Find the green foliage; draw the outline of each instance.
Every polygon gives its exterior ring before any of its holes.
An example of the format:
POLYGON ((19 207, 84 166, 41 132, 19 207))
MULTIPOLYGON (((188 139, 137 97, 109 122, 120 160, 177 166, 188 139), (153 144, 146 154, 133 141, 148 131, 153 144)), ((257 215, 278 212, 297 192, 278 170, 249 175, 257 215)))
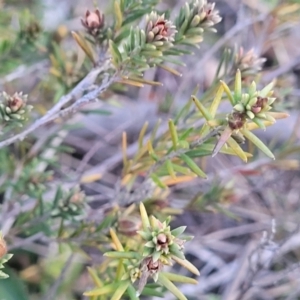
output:
MULTIPOLYGON (((196 275, 200 274, 196 268, 186 260, 183 253, 183 249, 185 241, 179 238, 181 234, 185 231, 185 226, 171 230, 169 224, 170 218, 162 223, 152 215, 149 219, 144 204, 140 203, 140 209, 141 221, 143 225, 143 230, 137 232, 139 236, 135 238, 132 244, 127 238, 127 244, 133 246, 124 248, 115 231, 110 230, 111 237, 116 251, 107 252, 103 255, 108 257, 107 263, 107 267, 113 270, 110 280, 103 283, 95 270, 90 269, 89 271, 94 281, 98 287, 85 293, 86 296, 93 297, 102 295, 107 296, 112 295, 110 299, 121 299, 125 293, 132 299, 138 299, 146 290, 149 295, 159 294, 159 286, 164 286, 180 299, 187 299, 172 282, 178 282, 194 284, 198 282, 191 278, 171 273, 166 273, 162 271, 165 265, 172 265, 173 261, 179 263, 196 275), (158 285, 147 284, 148 277, 152 277, 154 281, 158 285), (137 287, 133 284, 137 281, 137 287)), ((190 237, 185 238, 190 240, 190 237)))
MULTIPOLYGON (((169 104, 166 110, 169 118, 162 127, 160 120, 148 133, 148 121, 141 129, 137 139, 134 153, 128 151, 127 133, 123 133, 122 148, 123 167, 117 166, 117 186, 114 193, 108 193, 106 207, 99 212, 91 206, 87 184, 104 179, 106 192, 105 172, 84 176, 81 171, 89 166, 89 156, 95 149, 90 149, 77 169, 71 164, 78 159, 75 154, 67 171, 58 163, 70 149, 60 145, 69 131, 80 124, 62 125, 72 113, 78 112, 82 105, 111 97, 126 86, 138 88, 148 85, 158 88, 163 82, 144 79, 144 71, 158 67, 180 77, 177 66, 184 66, 182 55, 188 55, 203 42, 204 32, 215 34, 215 25, 222 21, 217 9, 205 0, 197 0, 184 4, 172 20, 170 11, 162 12, 156 9, 157 0, 114 0, 113 5, 113 15, 111 19, 98 8, 81 15, 82 32, 70 32, 64 26, 50 34, 45 33, 36 18, 27 11, 18 12, 19 28, 12 28, 13 13, 7 8, 0 12, 0 53, 1 75, 10 73, 16 66, 28 63, 29 54, 36 53, 35 60, 48 57, 50 69, 30 97, 19 92, 13 94, 2 91, 0 97, 1 148, 0 152, 1 208, 1 224, 7 231, 7 242, 14 247, 15 240, 41 247, 45 244, 51 251, 55 244, 63 256, 55 265, 48 261, 43 265, 36 259, 35 266, 39 271, 44 268, 47 276, 59 278, 51 288, 64 284, 57 267, 63 264, 66 252, 84 252, 89 259, 94 250, 101 258, 88 267, 89 279, 95 285, 83 294, 91 299, 139 299, 145 296, 154 296, 163 298, 167 290, 179 299, 187 299, 176 283, 197 284, 197 280, 165 270, 177 263, 195 275, 200 275, 196 267, 185 258, 184 245, 191 237, 183 235, 187 226, 172 229, 171 220, 183 211, 172 206, 168 197, 171 187, 197 178, 206 179, 209 175, 206 171, 204 158, 221 153, 238 157, 244 162, 253 157, 253 149, 244 145, 246 140, 274 160, 274 154, 252 131, 256 129, 263 129, 274 124, 276 120, 287 117, 287 113, 276 111, 274 105, 276 98, 273 93, 274 81, 260 90, 259 73, 265 60, 255 55, 253 51, 244 52, 242 48, 224 49, 212 85, 200 96, 196 88, 182 107, 174 109, 169 104), (49 123, 56 127, 54 132, 38 138, 37 129, 49 123), (226 116, 220 107, 225 101, 229 102, 230 110, 226 116), (37 119, 23 131, 17 132, 32 119, 37 119), (30 140, 23 140, 30 133, 35 133, 30 140), (30 102, 37 99, 34 112, 30 102), (65 46, 64 41, 71 43, 71 47, 65 46), (49 103, 54 106, 48 110, 49 103), (11 219, 4 219, 7 214, 11 219)), ((232 216, 220 204, 233 199, 234 193, 232 186, 223 186, 220 182, 211 185, 206 193, 198 193, 185 207, 197 210, 217 210, 232 216)), ((6 254, 6 243, 0 235, 0 269, 11 258, 12 254, 6 254)), ((80 111, 84 115, 97 114, 96 118, 102 118, 111 112, 94 108, 80 111)), ((43 282, 38 288, 45 289, 50 287, 48 282, 43 282)), ((77 276, 81 271, 78 266, 72 275, 77 276)), ((8 276, 0 270, 0 280, 8 276)))

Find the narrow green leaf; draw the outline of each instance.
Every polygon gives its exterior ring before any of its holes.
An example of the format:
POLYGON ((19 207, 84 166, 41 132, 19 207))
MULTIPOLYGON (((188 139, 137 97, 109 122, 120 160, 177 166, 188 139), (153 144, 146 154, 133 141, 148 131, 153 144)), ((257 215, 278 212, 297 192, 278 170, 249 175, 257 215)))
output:
POLYGON ((127 289, 130 283, 131 282, 127 280, 122 282, 121 283, 118 287, 113 295, 112 294, 111 300, 120 300, 123 295, 127 289))
POLYGON ((130 29, 126 28, 122 28, 122 31, 114 38, 114 42, 117 44, 118 44, 123 40, 128 37, 130 33, 130 29))
POLYGON ((187 165, 192 171, 200 177, 205 178, 207 178, 206 174, 201 170, 198 166, 190 157, 185 154, 181 154, 180 157, 187 165))
POLYGON ((139 297, 137 297, 137 292, 132 284, 129 284, 128 288, 127 289, 128 295, 131 300, 139 300, 139 297))
POLYGON ((124 26, 129 24, 135 21, 146 14, 149 10, 148 9, 144 10, 134 11, 135 12, 131 14, 126 17, 127 18, 123 20, 122 27, 124 27, 124 26))
POLYGON ((213 119, 212 115, 210 113, 196 97, 197 96, 192 95, 192 99, 194 102, 196 106, 199 110, 205 119, 208 121, 213 119))
POLYGON ((235 83, 234 96, 235 103, 238 103, 241 99, 242 94, 241 77, 241 73, 239 69, 238 69, 236 73, 235 79, 235 83))
POLYGON ((143 203, 141 201, 139 208, 140 208, 140 212, 143 228, 145 231, 149 229, 147 228, 150 228, 150 222, 147 212, 143 203))
POLYGON ((272 90, 274 86, 274 81, 273 81, 270 83, 259 92, 259 96, 263 97, 267 97, 268 95, 272 90))
POLYGON ((187 300, 187 299, 177 287, 162 273, 159 273, 158 277, 158 281, 163 285, 175 296, 180 300, 187 300))
POLYGON ((122 13, 120 5, 119 0, 115 0, 114 5, 114 11, 116 18, 116 20, 115 29, 118 30, 121 28, 123 19, 122 13))
POLYGON ((173 168, 172 162, 169 160, 167 160, 165 164, 166 164, 166 167, 168 172, 172 178, 176 178, 176 175, 173 168))
POLYGON ((134 77, 130 77, 127 79, 135 81, 149 85, 156 86, 161 86, 164 85, 160 82, 148 80, 142 78, 134 77))
POLYGON ((85 296, 89 296, 89 297, 93 296, 97 296, 109 294, 115 291, 118 285, 114 283, 115 284, 109 284, 105 286, 88 291, 83 294, 85 296))
POLYGON ((75 40, 80 47, 85 53, 94 64, 96 63, 92 50, 88 43, 87 43, 85 39, 84 39, 76 33, 77 32, 71 31, 72 35, 75 40))
POLYGON ((210 113, 213 118, 215 117, 216 113, 221 101, 223 93, 224 93, 224 87, 221 85, 220 85, 215 97, 213 101, 209 110, 210 113))
POLYGON ((139 253, 135 252, 129 252, 115 251, 112 251, 104 253, 104 256, 111 258, 118 258, 123 259, 121 258, 128 259, 140 259, 141 257, 139 253))
POLYGON ((96 286, 99 288, 102 286, 102 282, 101 281, 97 275, 96 271, 90 267, 87 267, 88 272, 96 286))
POLYGON ((220 81, 223 87, 226 94, 232 105, 233 107, 236 104, 233 97, 231 92, 228 86, 225 82, 221 80, 222 81, 220 81))
POLYGON ((178 165, 174 163, 172 164, 174 171, 175 171, 185 175, 189 175, 194 174, 190 169, 190 168, 185 167, 178 165))
POLYGON ((185 258, 184 254, 181 249, 180 249, 178 244, 174 243, 173 244, 169 246, 170 254, 179 258, 183 260, 185 260, 185 258))
POLYGON ((165 189, 163 188, 167 188, 167 187, 160 179, 156 174, 152 173, 151 176, 150 176, 154 183, 159 187, 165 189))
POLYGON ((194 274, 198 276, 200 275, 200 273, 196 267, 191 263, 188 260, 184 259, 184 260, 179 258, 175 256, 172 256, 172 259, 176 262, 178 263, 185 268, 194 274))
POLYGON ((263 152, 269 157, 275 160, 275 158, 273 154, 267 146, 255 135, 252 132, 247 129, 242 129, 240 130, 243 135, 255 145, 263 152))
POLYGON ((170 119, 168 123, 169 127, 169 130, 170 132, 173 145, 173 147, 176 151, 178 142, 178 137, 177 133, 176 128, 173 121, 170 119))
POLYGON ((87 114, 92 114, 107 115, 111 115, 112 113, 111 111, 99 109, 83 109, 85 110, 81 110, 80 113, 87 114))
POLYGON ((116 67, 122 62, 122 57, 120 52, 118 48, 115 43, 111 40, 109 40, 109 50, 111 54, 113 59, 113 63, 114 63, 116 67))
POLYGON ((181 77, 182 75, 181 73, 174 69, 170 67, 165 65, 159 64, 158 66, 172 74, 176 76, 181 77))
POLYGON ((115 245, 117 250, 121 252, 125 250, 124 249, 121 242, 118 237, 114 229, 112 228, 110 228, 110 233, 112 240, 115 245))
POLYGON ((186 229, 187 226, 181 226, 177 228, 172 230, 171 233, 173 236, 177 237, 183 233, 186 229))
POLYGON ((140 295, 151 296, 157 297, 164 298, 164 296, 165 296, 163 292, 158 291, 151 287, 150 288, 148 284, 143 290, 140 295))
POLYGON ((189 128, 183 132, 179 137, 179 140, 184 140, 184 141, 189 137, 190 133, 192 133, 194 130, 194 128, 189 128))
MULTIPOLYGON (((260 128, 264 130, 266 129, 266 127, 263 120, 255 117, 255 118, 252 119, 252 123, 253 122, 260 128)), ((271 118, 267 119, 270 120, 270 119, 271 118)))
POLYGON ((198 281, 192 278, 184 276, 177 274, 166 272, 162 272, 164 276, 170 280, 170 281, 184 283, 193 284, 197 284, 198 282, 198 281))
POLYGON ((228 144, 235 153, 245 162, 247 162, 247 157, 244 151, 243 150, 235 140, 231 137, 229 137, 229 139, 227 141, 228 144))

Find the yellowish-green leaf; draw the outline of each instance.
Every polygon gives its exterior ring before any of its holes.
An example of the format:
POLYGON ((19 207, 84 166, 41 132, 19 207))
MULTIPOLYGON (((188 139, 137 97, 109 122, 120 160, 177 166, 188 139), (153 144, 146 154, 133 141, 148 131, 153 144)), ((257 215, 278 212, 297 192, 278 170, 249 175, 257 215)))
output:
POLYGON ((111 258, 130 259, 139 259, 141 258, 140 254, 136 252, 118 251, 112 251, 104 253, 104 256, 111 258))
POLYGON ((229 87, 228 86, 225 82, 221 80, 222 81, 220 81, 223 87, 226 94, 232 105, 233 107, 235 104, 235 102, 229 87))
POLYGON ((127 79, 122 79, 120 80, 115 80, 117 81, 114 81, 119 83, 128 85, 141 88, 145 86, 142 83, 135 81, 127 79))
POLYGON ((119 259, 117 268, 115 278, 115 280, 113 281, 117 282, 121 280, 121 279, 124 274, 124 272, 126 276, 126 273, 124 271, 123 259, 119 259))
POLYGON ((72 35, 75 40, 80 47, 85 53, 94 64, 96 63, 93 53, 92 49, 91 48, 85 40, 75 32, 73 31, 72 30, 72 35))
POLYGON ((241 99, 242 92, 241 79, 241 73, 239 69, 238 69, 236 73, 235 80, 235 84, 234 97, 235 103, 238 103, 241 99))
POLYGON ((166 272, 162 272, 162 273, 165 277, 171 281, 176 282, 191 284, 197 284, 198 282, 198 281, 192 278, 184 276, 177 274, 166 272))
POLYGON ((177 287, 162 273, 159 273, 158 277, 158 281, 163 285, 175 296, 180 300, 187 300, 187 299, 177 287))
POLYGON ((192 95, 192 98, 196 106, 199 110, 205 119, 208 121, 213 119, 212 115, 210 113, 196 97, 197 96, 192 95))
POLYGON ((210 107, 209 111, 212 117, 214 118, 216 114, 216 113, 221 101, 223 93, 224 93, 224 87, 221 85, 220 85, 217 92, 215 97, 210 107))
POLYGON ((253 122, 260 128, 264 130, 266 129, 266 127, 263 120, 256 117, 252 119, 252 123, 253 122))
POLYGON ((150 222, 147 212, 143 203, 141 201, 139 208, 140 208, 140 212, 143 228, 144 230, 148 230, 146 229, 150 228, 150 222))
POLYGON ((184 175, 185 176, 178 176, 174 179, 171 178, 171 177, 164 179, 163 178, 163 183, 168 186, 169 186, 182 183, 191 181, 191 180, 195 179, 195 178, 197 175, 191 172, 192 175, 188 176, 184 175))
POLYGON ((115 0, 114 5, 114 11, 116 16, 116 20, 115 29, 118 30, 121 28, 123 20, 123 18, 120 5, 119 0, 115 0))
MULTIPOLYGON (((215 146, 211 144, 202 144, 199 149, 194 149, 186 153, 191 157, 197 157, 206 156, 207 154, 207 152, 212 152, 215 146)), ((223 147, 222 147, 219 152, 222 153, 230 155, 235 155, 236 157, 236 152, 232 151, 234 150, 228 147, 227 148, 223 147)), ((252 157, 252 154, 248 152, 244 152, 247 157, 247 158, 252 157)))
POLYGON ((131 282, 127 280, 120 283, 120 284, 113 295, 112 296, 111 300, 120 300, 123 295, 128 287, 130 283, 131 282))
POLYGON ((118 251, 124 251, 124 249, 117 235, 116 236, 116 231, 115 233, 114 229, 110 228, 110 234, 113 242, 115 246, 118 251))
POLYGON ((178 142, 178 137, 177 133, 176 128, 173 121, 170 119, 168 123, 169 127, 169 130, 170 132, 173 145, 173 147, 176 151, 177 148, 178 142))
POLYGON ((275 119, 283 119, 289 117, 289 114, 284 112, 268 112, 267 115, 269 115, 275 119))
POLYGON ((231 137, 229 137, 229 139, 227 141, 228 144, 235 153, 245 162, 247 162, 247 156, 246 154, 237 142, 231 137))
POLYGON ((173 74, 180 77, 182 76, 182 74, 176 70, 172 68, 165 65, 160 65, 158 66, 165 70, 171 73, 172 74, 173 74))
POLYGON ((250 131, 247 129, 242 129, 241 132, 244 136, 260 149, 263 152, 269 157, 273 159, 275 159, 274 155, 273 154, 267 146, 255 135, 250 131))
POLYGON ((128 79, 136 82, 140 82, 140 83, 149 85, 154 86, 162 86, 163 84, 163 83, 155 81, 147 80, 142 78, 134 77, 130 76, 129 78, 128 76, 128 79))
MULTIPOLYGON (((251 131, 256 129, 261 128, 255 123, 247 123, 246 126, 247 129, 251 131)), ((270 126, 274 124, 274 122, 268 121, 263 121, 263 123, 266 127, 270 126)))
POLYGON ((161 189, 167 188, 167 185, 161 181, 161 179, 154 173, 153 172, 150 176, 153 181, 158 187, 163 188, 161 189))
POLYGON ((274 86, 274 83, 276 82, 273 81, 270 83, 259 92, 259 96, 263 97, 267 97, 272 90, 274 86))
POLYGON ((115 291, 117 286, 115 283, 114 284, 110 284, 103 287, 98 288, 88 291, 83 294, 85 296, 91 297, 92 296, 99 296, 109 294, 115 291))
POLYGON ((128 295, 130 299, 131 300, 139 300, 139 297, 137 297, 137 292, 132 284, 130 284, 127 289, 128 295))
POLYGON ((172 259, 179 264, 194 274, 198 276, 200 275, 200 273, 196 267, 191 263, 188 260, 184 259, 184 260, 179 258, 175 256, 172 256, 172 259))
POLYGON ((176 177, 176 175, 171 161, 169 160, 167 160, 166 163, 166 167, 168 171, 168 172, 173 179, 177 178, 176 177))
POLYGON ((97 275, 95 270, 90 267, 87 267, 88 272, 92 279, 95 285, 100 288, 103 284, 99 277, 97 275))
POLYGON ((205 174, 191 158, 185 154, 181 154, 180 157, 187 165, 192 171, 200 177, 205 178, 207 178, 206 174, 205 174))
POLYGON ((118 67, 118 66, 122 61, 122 57, 120 52, 118 48, 115 43, 111 40, 109 40, 109 49, 110 53, 112 56, 113 62, 116 67, 118 67))

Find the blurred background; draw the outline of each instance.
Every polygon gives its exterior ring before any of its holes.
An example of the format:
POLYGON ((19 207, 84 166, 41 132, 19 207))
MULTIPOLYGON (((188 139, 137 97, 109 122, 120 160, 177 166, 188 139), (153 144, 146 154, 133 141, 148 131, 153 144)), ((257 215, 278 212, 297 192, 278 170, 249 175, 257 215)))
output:
MULTIPOLYGON (((53 148, 60 149, 57 162, 46 169, 41 166, 41 175, 51 169, 50 188, 59 182, 66 188, 71 187, 69 178, 81 177, 80 186, 87 196, 89 209, 89 218, 97 220, 102 219, 107 202, 113 197, 122 167, 121 143, 123 130, 127 132, 129 152, 134 153, 139 133, 145 121, 149 122, 149 132, 160 118, 164 124, 176 110, 184 105, 198 84, 200 97, 212 83, 220 61, 225 49, 244 49, 245 53, 252 49, 257 56, 265 58, 262 71, 259 76, 261 87, 277 77, 275 93, 278 99, 277 110, 289 111, 290 117, 279 121, 266 131, 258 130, 257 135, 268 144, 277 159, 272 162, 260 152, 254 151, 252 158, 246 165, 237 158, 219 154, 213 158, 204 158, 201 163, 209 175, 207 180, 197 179, 172 186, 165 202, 174 209, 183 209, 183 214, 178 215, 173 221, 174 225, 187 225, 189 233, 196 237, 186 245, 186 256, 201 272, 197 286, 183 285, 179 287, 188 299, 219 300, 295 300, 300 298, 300 138, 299 100, 300 94, 300 1, 254 0, 216 0, 216 6, 223 19, 217 26, 218 33, 205 34, 204 41, 194 55, 181 58, 187 66, 177 68, 183 77, 177 77, 161 69, 146 71, 145 78, 162 82, 164 86, 121 89, 113 93, 109 91, 103 96, 104 101, 90 104, 66 121, 70 129, 62 130, 61 124, 50 124, 35 131, 29 154, 34 157, 48 139, 58 135, 57 145, 46 152, 44 159, 48 161, 53 159, 53 148), (89 113, 94 109, 101 113, 89 113)), ((108 21, 113 10, 112 1, 68 0, 8 0, 3 2, 0 18, 0 41, 17 27, 18 13, 27 8, 41 27, 33 30, 43 31, 38 49, 34 51, 25 45, 2 53, 0 57, 0 89, 9 92, 22 91, 29 95, 30 102, 38 113, 43 113, 79 79, 86 73, 86 66, 81 64, 82 54, 72 39, 70 31, 82 30, 80 19, 96 3, 108 21), (51 62, 46 48, 51 46, 51 40, 59 43, 66 53, 65 62, 76 60, 81 67, 72 69, 67 75, 68 82, 63 86, 51 73, 51 62), (7 10, 13 17, 6 22, 7 10)), ((66 271, 67 251, 57 251, 67 246, 37 233, 30 238, 19 236, 17 230, 9 233, 9 251, 15 255, 7 267, 10 278, 0 281, 0 300, 47 299, 56 283, 61 282, 57 292, 48 299, 86 299, 81 295, 92 284, 85 267, 101 261, 101 253, 87 247, 86 251, 93 259, 78 253, 66 271)), ((1 151, 0 181, 10 172, 5 151, 17 153, 21 157, 22 150, 12 147, 1 151)), ((171 9, 174 16, 185 1, 163 0, 157 7, 161 10, 171 9)), ((176 272, 188 275, 187 271, 177 267, 176 272)), ((225 115, 229 108, 225 105, 221 107, 225 115)), ((165 299, 174 299, 173 295, 166 294, 165 299)), ((6 190, 4 185, 0 193, 5 194, 6 190)), ((3 219, 11 216, 1 214, 3 219)))

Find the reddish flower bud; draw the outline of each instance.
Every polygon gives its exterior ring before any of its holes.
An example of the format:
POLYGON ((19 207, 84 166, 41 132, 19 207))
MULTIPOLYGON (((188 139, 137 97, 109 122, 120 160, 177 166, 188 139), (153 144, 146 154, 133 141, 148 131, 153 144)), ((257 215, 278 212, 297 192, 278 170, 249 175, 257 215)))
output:
POLYGON ((166 19, 165 19, 164 15, 159 16, 156 12, 152 12, 147 18, 146 32, 147 40, 148 43, 157 42, 161 42, 167 45, 167 43, 171 43, 174 41, 174 37, 176 32, 176 28, 172 23, 172 22, 166 19))
POLYGON ((261 110, 265 108, 268 103, 268 98, 264 97, 265 98, 260 97, 257 97, 257 102, 251 107, 251 111, 255 114, 259 113, 261 110))
POLYGON ((82 25, 87 29, 89 33, 94 35, 98 33, 100 29, 104 26, 104 16, 97 8, 94 12, 90 12, 89 10, 86 11, 85 18, 81 20, 82 25))
POLYGON ((163 244, 167 243, 167 236, 164 234, 162 233, 158 235, 157 238, 157 242, 159 245, 163 245, 163 244))

